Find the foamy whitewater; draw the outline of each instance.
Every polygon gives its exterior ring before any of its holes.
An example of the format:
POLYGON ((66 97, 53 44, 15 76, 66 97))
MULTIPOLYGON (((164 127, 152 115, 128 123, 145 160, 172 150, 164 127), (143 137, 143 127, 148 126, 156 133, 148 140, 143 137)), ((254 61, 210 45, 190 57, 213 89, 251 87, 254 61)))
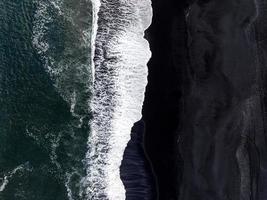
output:
MULTIPOLYGON (((146 65, 151 55, 148 42, 144 38, 144 32, 151 23, 152 13, 151 2, 148 0, 102 0, 98 15, 97 28, 97 32, 95 44, 94 67, 94 84, 93 95, 91 105, 94 117, 91 123, 92 130, 88 140, 87 169, 88 174, 87 179, 88 186, 87 187, 88 199, 93 200, 121 200, 125 199, 125 190, 121 180, 119 168, 123 157, 124 150, 130 138, 130 133, 134 122, 138 121, 141 117, 141 112, 147 80, 147 69, 146 65)), ((94 5, 98 5, 95 1, 94 5)))
POLYGON ((10 180, 13 176, 14 175, 19 171, 26 170, 30 170, 29 166, 28 168, 28 163, 24 163, 24 164, 18 166, 11 171, 9 172, 5 175, 4 176, 3 178, 0 178, 0 192, 4 191, 6 186, 7 186, 9 182, 9 178, 10 180))
MULTIPOLYGON (((150 0, 91 0, 81 0, 76 4, 68 0, 35 0, 36 8, 32 42, 43 61, 45 69, 53 81, 57 91, 69 105, 71 114, 74 118, 73 124, 66 125, 66 130, 73 132, 70 137, 76 137, 81 127, 86 123, 85 119, 92 110, 93 118, 90 122, 91 129, 88 139, 88 151, 85 159, 86 177, 81 178, 80 182, 74 182, 71 177, 75 175, 81 176, 79 166, 66 170, 65 177, 65 185, 69 199, 108 200, 125 200, 125 190, 120 177, 120 167, 125 147, 130 138, 130 134, 133 124, 141 118, 141 113, 147 79, 147 63, 151 55, 148 42, 144 38, 144 32, 151 23, 152 15, 152 9, 150 0), (79 189, 78 195, 70 186, 74 185, 79 189), (83 11, 84 5, 88 5, 88 9, 83 11), (89 18, 83 18, 79 16, 87 16, 87 11, 89 18), (75 118, 80 123, 76 126, 75 118), (92 13, 88 12, 91 8, 92 5, 92 13)), ((57 162, 56 150, 58 146, 55 142, 52 155, 55 166, 61 167, 57 162)), ((69 151, 69 155, 75 159, 75 153, 69 151)), ((69 144, 74 146, 77 144, 69 144)))

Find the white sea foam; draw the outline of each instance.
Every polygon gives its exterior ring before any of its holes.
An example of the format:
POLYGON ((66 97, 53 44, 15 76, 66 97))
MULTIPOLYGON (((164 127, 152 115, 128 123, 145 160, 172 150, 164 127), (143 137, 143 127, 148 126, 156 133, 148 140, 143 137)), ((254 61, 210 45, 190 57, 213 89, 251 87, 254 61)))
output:
POLYGON ((71 177, 72 175, 68 173, 66 175, 66 179, 67 179, 65 183, 65 186, 67 190, 68 199, 70 200, 74 200, 72 196, 73 196, 72 191, 70 187, 70 183, 71 177))
POLYGON ((15 168, 11 171, 9 172, 2 178, 0 178, 0 180, 2 179, 2 181, 0 183, 0 192, 3 192, 8 184, 10 180, 18 171, 26 169, 26 170, 30 170, 27 167, 28 163, 26 163, 21 165, 20 165, 15 168))
MULTIPOLYGON (((84 173, 81 158, 77 160, 75 153, 72 149, 75 149, 81 139, 82 135, 85 131, 80 128, 85 124, 88 117, 89 110, 89 106, 91 78, 91 70, 90 66, 91 58, 88 53, 91 47, 91 3, 87 0, 76 0, 74 6, 72 1, 66 0, 34 0, 36 11, 34 17, 32 43, 37 52, 40 56, 45 70, 50 77, 58 94, 68 103, 70 113, 73 117, 71 121, 67 121, 66 124, 59 124, 63 127, 56 133, 49 133, 52 136, 46 139, 51 143, 42 148, 50 150, 50 158, 52 162, 58 169, 62 168, 62 163, 58 162, 57 150, 59 145, 65 145, 61 143, 62 138, 61 135, 70 136, 73 142, 66 151, 66 156, 78 163, 68 168, 65 166, 66 171, 65 178, 65 185, 69 200, 75 199, 84 199, 84 194, 83 185, 78 184, 80 180, 84 179, 84 173)), ((27 132, 29 136, 36 140, 36 143, 41 145, 43 143, 38 139, 46 136, 44 135, 37 137, 38 132, 31 132, 30 127, 27 132)))
POLYGON ((91 105, 94 117, 91 123, 92 132, 89 137, 88 146, 89 150, 87 154, 88 174, 87 181, 88 185, 87 190, 89 200, 121 200, 125 199, 125 190, 121 180, 119 170, 123 156, 124 150, 130 138, 130 133, 134 122, 138 121, 141 117, 141 111, 144 97, 145 87, 147 83, 147 69, 146 65, 151 55, 148 42, 143 38, 145 29, 151 24, 152 13, 151 2, 143 0, 128 1, 124 0, 117 1, 116 3, 103 0, 99 11, 98 28, 95 45, 96 45, 95 63, 95 71, 94 90, 91 105))
POLYGON ((57 10, 59 14, 62 14, 62 10, 61 12, 60 7, 61 2, 59 1, 53 1, 49 2, 37 0, 33 1, 35 2, 37 9, 34 16, 33 36, 32 41, 33 45, 37 51, 42 57, 44 59, 45 67, 48 73, 52 76, 57 76, 63 71, 62 67, 55 66, 55 61, 53 57, 54 56, 49 56, 48 52, 50 48, 49 42, 47 40, 47 35, 46 35, 49 29, 48 25, 52 23, 54 21, 53 17, 49 14, 49 10, 53 7, 57 10))
MULTIPOLYGON (((75 107, 74 103, 81 103, 79 102, 73 101, 73 96, 74 92, 78 100, 81 99, 77 96, 83 92, 88 92, 91 78, 90 60, 89 58, 85 64, 84 60, 87 59, 85 55, 85 50, 89 50, 91 45, 91 30, 90 21, 85 21, 91 16, 88 12, 88 16, 81 19, 85 14, 85 11, 90 3, 89 2, 86 8, 82 7, 74 8, 69 7, 68 1, 64 0, 34 0, 37 9, 34 15, 33 35, 32 40, 33 45, 42 59, 45 69, 55 84, 55 86, 59 93, 70 106, 75 107), (84 88, 80 88, 76 89, 74 83, 78 82, 78 81, 84 85, 84 88), (67 33, 59 37, 58 37, 62 32, 67 33)), ((75 109, 71 109, 71 113, 76 116, 75 109)), ((78 1, 83 6, 87 0, 84 0, 82 4, 82 0, 78 1)))
POLYGON ((101 5, 100 0, 94 0, 90 1, 92 2, 93 21, 92 25, 91 40, 91 65, 92 77, 94 83, 95 69, 94 63, 95 49, 95 44, 97 32, 98 26, 98 13, 101 5))

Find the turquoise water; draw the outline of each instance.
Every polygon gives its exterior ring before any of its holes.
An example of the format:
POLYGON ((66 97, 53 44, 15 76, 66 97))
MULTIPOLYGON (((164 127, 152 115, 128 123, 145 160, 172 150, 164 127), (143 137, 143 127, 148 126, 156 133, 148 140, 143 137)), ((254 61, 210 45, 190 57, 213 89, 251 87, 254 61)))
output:
POLYGON ((91 95, 90 50, 91 12, 91 3, 84 0, 70 1, 64 1, 0 0, 0 115, 0 200, 46 200, 85 199, 85 189, 82 184, 86 175, 85 164, 84 160, 87 146, 88 135, 90 131, 88 125, 91 116, 88 104, 91 95))

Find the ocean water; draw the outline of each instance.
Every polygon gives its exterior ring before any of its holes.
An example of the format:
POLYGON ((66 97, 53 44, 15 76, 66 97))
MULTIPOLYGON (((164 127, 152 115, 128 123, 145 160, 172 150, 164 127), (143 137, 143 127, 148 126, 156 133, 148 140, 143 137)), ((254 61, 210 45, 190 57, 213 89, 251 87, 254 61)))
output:
POLYGON ((146 65, 151 55, 148 43, 144 38, 144 30, 150 25, 152 16, 151 2, 147 0, 136 0, 132 1, 120 0, 8 0, 0 0, 0 114, 0 200, 116 200, 125 199, 125 190, 120 178, 119 169, 125 148, 130 136, 131 128, 135 122, 141 118, 141 112, 147 78, 147 69, 146 65))
POLYGON ((86 175, 84 161, 87 149, 87 142, 89 131, 89 121, 91 116, 88 104, 91 95, 90 86, 92 77, 91 68, 91 41, 90 34, 92 25, 91 2, 83 0, 74 1, 66 0, 62 1, 16 0, 7 1, 1 0, 0 5, 0 55, 1 60, 0 69, 0 99, 1 103, 0 112, 0 200, 46 200, 85 199, 86 195, 82 183, 86 175))

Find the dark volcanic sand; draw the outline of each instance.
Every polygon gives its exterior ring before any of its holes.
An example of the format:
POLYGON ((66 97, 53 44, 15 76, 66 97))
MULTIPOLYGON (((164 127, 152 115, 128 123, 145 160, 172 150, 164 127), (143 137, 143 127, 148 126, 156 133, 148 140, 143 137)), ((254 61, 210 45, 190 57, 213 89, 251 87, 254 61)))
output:
POLYGON ((146 36, 150 43, 152 53, 152 57, 148 65, 149 70, 148 83, 143 111, 143 118, 146 124, 145 141, 146 151, 152 163, 157 179, 159 198, 164 200, 175 199, 178 195, 179 184, 182 174, 182 161, 179 157, 177 146, 178 135, 177 130, 180 124, 179 112, 182 101, 181 100, 185 88, 184 84, 187 80, 187 60, 186 27, 184 11, 185 5, 181 3, 176 3, 179 1, 169 0, 163 1, 155 0, 152 5, 154 14, 152 24, 148 30, 146 36))
POLYGON ((154 170, 157 179, 158 195, 159 200, 209 200, 266 199, 266 160, 265 117, 265 96, 266 28, 266 6, 264 1, 258 1, 258 13, 254 0, 237 1, 227 0, 193 1, 187 4, 181 1, 167 0, 153 0, 153 22, 146 34, 151 46, 152 57, 148 65, 149 69, 148 83, 143 112, 143 118, 146 127, 145 136, 145 148, 154 170))

